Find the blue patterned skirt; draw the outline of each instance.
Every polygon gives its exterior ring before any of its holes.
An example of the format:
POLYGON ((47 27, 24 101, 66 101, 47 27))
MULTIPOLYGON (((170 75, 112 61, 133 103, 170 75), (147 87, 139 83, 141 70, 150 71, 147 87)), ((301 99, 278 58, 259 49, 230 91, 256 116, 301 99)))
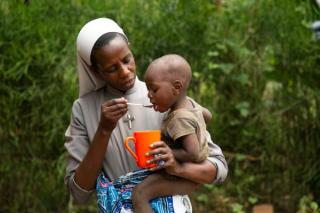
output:
MULTIPOLYGON (((111 213, 134 212, 133 207, 131 199, 131 194, 133 189, 135 185, 139 184, 144 178, 148 176, 151 172, 145 169, 132 172, 120 177, 113 182, 111 182, 101 173, 98 178, 96 187, 98 202, 99 212, 104 213, 111 213)), ((191 202, 187 196, 179 196, 173 196, 161 197, 151 200, 150 203, 154 213, 176 213, 185 212, 189 213, 192 212, 191 202)))

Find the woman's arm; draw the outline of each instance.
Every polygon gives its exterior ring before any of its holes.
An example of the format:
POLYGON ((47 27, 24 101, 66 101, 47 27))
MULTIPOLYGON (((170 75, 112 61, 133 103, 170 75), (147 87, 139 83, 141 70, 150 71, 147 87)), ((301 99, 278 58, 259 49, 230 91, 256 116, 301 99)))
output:
MULTIPOLYGON (((211 139, 210 135, 207 131, 208 150, 209 156, 206 160, 201 163, 196 163, 188 162, 180 163, 174 158, 172 150, 169 148, 165 142, 161 141, 153 143, 151 147, 152 151, 147 154, 152 155, 158 156, 154 158, 149 163, 156 163, 161 160, 165 161, 164 162, 163 168, 167 171, 166 172, 172 175, 178 176, 200 184, 211 183, 222 183, 226 179, 228 171, 227 163, 223 154, 219 146, 213 143, 211 139)), ((160 168, 156 168, 152 170, 156 170, 160 168)))
POLYGON ((74 114, 70 125, 70 129, 66 135, 67 140, 65 145, 69 153, 69 158, 67 166, 66 182, 69 188, 71 193, 77 202, 86 202, 90 195, 90 190, 95 189, 96 179, 102 167, 104 157, 108 144, 109 138, 119 119, 126 113, 127 109, 126 100, 122 98, 120 99, 116 99, 105 102, 101 107, 101 111, 100 122, 91 145, 86 136, 86 129, 82 117, 74 114))
POLYGON ((75 182, 81 187, 86 190, 95 189, 96 178, 101 170, 104 157, 107 147, 110 136, 113 130, 116 126, 118 121, 127 111, 127 106, 126 101, 123 97, 119 99, 114 99, 106 102, 102 104, 101 109, 101 114, 99 126, 96 133, 94 138, 85 157, 75 172, 75 182))
POLYGON ((201 163, 194 163, 190 162, 178 163, 178 167, 177 165, 174 170, 170 172, 170 173, 166 170, 169 174, 185 178, 191 181, 201 184, 206 184, 213 183, 216 177, 217 171, 215 166, 210 161, 206 160, 201 163))
MULTIPOLYGON (((156 163, 161 160, 165 162, 162 168, 166 169, 166 172, 172 175, 181 177, 200 184, 211 183, 215 180, 217 171, 215 165, 210 162, 206 160, 201 163, 197 163, 187 162, 181 163, 177 161, 174 157, 172 150, 168 147, 166 143, 162 141, 153 143, 152 150, 147 154, 158 156, 149 161, 152 163, 156 163)), ((156 168, 151 170, 156 170, 160 168, 156 168)))
POLYGON ((109 131, 105 130, 99 125, 91 145, 90 146, 87 153, 84 158, 82 162, 79 165, 75 172, 74 180, 78 186, 79 186, 83 189, 87 190, 91 190, 95 188, 96 179, 100 171, 101 171, 103 159, 105 154, 110 136, 112 131, 109 131))

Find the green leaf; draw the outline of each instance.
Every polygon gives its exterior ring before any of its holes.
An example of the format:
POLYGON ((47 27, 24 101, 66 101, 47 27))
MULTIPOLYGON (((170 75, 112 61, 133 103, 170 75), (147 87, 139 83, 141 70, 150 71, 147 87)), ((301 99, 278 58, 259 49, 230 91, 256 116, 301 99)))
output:
POLYGON ((249 114, 250 113, 249 108, 250 104, 249 103, 244 101, 245 102, 241 102, 236 105, 236 109, 239 111, 241 116, 243 117, 247 117, 249 114))
POLYGON ((237 161, 242 161, 246 159, 246 155, 238 153, 235 155, 236 162, 237 161))
POLYGON ((208 64, 208 68, 211 70, 219 68, 219 64, 214 63, 210 62, 208 64))
POLYGON ((208 54, 209 57, 214 57, 219 56, 219 52, 217 51, 209 51, 208 54))
POLYGON ((230 63, 222 63, 224 64, 219 64, 219 68, 221 69, 223 73, 228 75, 228 73, 229 75, 234 67, 234 65, 230 63))
POLYGON ((258 199, 257 197, 250 196, 248 199, 249 203, 252 205, 257 203, 258 199))
POLYGON ((208 195, 204 194, 201 194, 196 197, 197 201, 204 203, 208 203, 209 200, 208 195))

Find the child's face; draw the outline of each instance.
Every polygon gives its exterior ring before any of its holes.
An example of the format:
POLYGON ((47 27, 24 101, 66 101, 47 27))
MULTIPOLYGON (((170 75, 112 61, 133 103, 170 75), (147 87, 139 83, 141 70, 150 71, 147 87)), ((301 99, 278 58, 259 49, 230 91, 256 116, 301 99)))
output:
MULTIPOLYGON (((171 82, 164 76, 163 76, 165 73, 161 71, 148 69, 145 75, 145 82, 147 86, 148 92, 148 96, 152 104, 155 111, 164 112, 171 108, 175 103, 177 98, 174 94, 174 88, 171 82)), ((160 69, 162 68, 157 68, 153 67, 152 69, 160 69)))

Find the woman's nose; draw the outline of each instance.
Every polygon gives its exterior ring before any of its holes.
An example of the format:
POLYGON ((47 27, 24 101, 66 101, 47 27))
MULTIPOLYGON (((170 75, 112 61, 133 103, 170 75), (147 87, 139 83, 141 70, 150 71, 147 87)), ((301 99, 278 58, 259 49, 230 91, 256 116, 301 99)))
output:
POLYGON ((126 64, 121 64, 120 67, 120 72, 119 72, 121 77, 125 77, 131 72, 129 68, 126 64))
POLYGON ((150 91, 148 91, 148 98, 151 99, 152 97, 152 95, 150 91))

